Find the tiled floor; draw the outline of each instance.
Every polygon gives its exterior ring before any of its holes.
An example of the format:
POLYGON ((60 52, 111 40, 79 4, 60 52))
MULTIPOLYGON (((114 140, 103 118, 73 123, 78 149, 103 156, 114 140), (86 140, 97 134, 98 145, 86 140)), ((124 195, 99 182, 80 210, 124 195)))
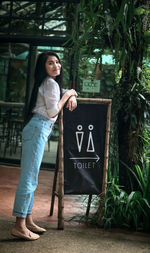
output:
MULTIPOLYGON (((35 196, 33 212, 34 219, 38 221, 53 222, 57 223, 57 197, 55 197, 55 202, 53 216, 49 216, 51 203, 52 187, 53 183, 54 171, 41 170, 39 176, 39 184, 35 192, 35 196)), ((0 165, 0 216, 8 216, 8 217, 12 216, 12 212, 15 193, 19 178, 20 172, 20 168, 0 165)), ((83 203, 83 199, 85 199, 85 196, 75 195, 65 195, 64 200, 64 216, 66 224, 68 220, 74 216, 84 214, 86 213, 85 203, 83 203)))

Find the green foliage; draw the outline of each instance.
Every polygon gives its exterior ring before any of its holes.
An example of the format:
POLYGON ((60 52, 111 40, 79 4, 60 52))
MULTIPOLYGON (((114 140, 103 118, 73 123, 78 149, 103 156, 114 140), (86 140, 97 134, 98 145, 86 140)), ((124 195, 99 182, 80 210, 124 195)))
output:
POLYGON ((82 0, 78 6, 74 15, 74 20, 79 20, 80 26, 76 25, 73 30, 70 40, 73 41, 73 49, 75 58, 75 62, 77 60, 76 56, 82 55, 84 52, 90 56, 95 55, 98 57, 107 49, 113 54, 115 59, 117 72, 118 72, 122 69, 124 75, 124 67, 128 68, 128 79, 131 80, 135 78, 136 74, 136 67, 141 65, 141 57, 146 56, 149 42, 148 43, 149 35, 148 24, 150 17, 150 12, 146 2, 134 0, 134 1, 127 0, 119 1, 92 0, 87 4, 87 0, 82 0), (98 49, 97 53, 94 49, 98 49))
POLYGON ((119 186, 112 181, 108 183, 106 197, 103 210, 103 214, 102 221, 105 228, 115 227, 142 230, 146 232, 150 232, 150 183, 149 185, 150 179, 150 163, 148 163, 142 171, 139 166, 136 166, 137 174, 131 170, 135 177, 138 183, 139 187, 139 191, 132 191, 129 195, 119 186))
POLYGON ((143 68, 143 82, 147 83, 148 90, 150 91, 150 66, 148 66, 144 65, 143 68))
MULTIPOLYGON (((131 229, 142 230, 146 232, 150 232, 150 159, 149 155, 150 139, 150 133, 148 127, 145 131, 144 146, 144 151, 145 149, 143 164, 142 169, 137 165, 135 166, 136 170, 135 172, 128 167, 128 168, 136 179, 138 186, 138 191, 133 191, 129 194, 126 193, 121 186, 118 185, 118 167, 113 175, 109 167, 108 179, 108 183, 106 196, 104 204, 102 220, 105 228, 115 227, 119 227, 131 229)), ((116 163, 117 165, 117 160, 116 163)))
MULTIPOLYGON (((128 158, 132 162, 128 165, 133 167, 137 164, 141 166, 142 161, 144 152, 143 147, 144 149, 144 129, 146 122, 148 125, 150 114, 150 93, 148 87, 146 76, 143 74, 141 79, 138 78, 138 81, 133 84, 134 85, 127 84, 127 81, 121 83, 123 84, 121 86, 120 83, 116 85, 116 90, 114 94, 114 101, 113 99, 114 106, 114 110, 115 112, 120 111, 121 113, 124 124, 127 124, 128 130, 129 128, 128 135, 125 137, 128 141, 128 147, 124 147, 124 149, 128 149, 128 158)), ((121 122, 119 117, 118 124, 118 126, 121 122)), ((140 74, 141 72, 143 70, 140 70, 140 74)))
POLYGON ((122 190, 119 186, 113 183, 108 183, 108 185, 105 203, 103 211, 103 215, 102 220, 105 228, 115 227, 119 227, 130 228, 130 227, 133 222, 133 217, 136 221, 134 225, 138 224, 137 223, 138 218, 137 207, 135 210, 135 205, 134 198, 135 200, 138 196, 139 198, 139 193, 132 192, 129 196, 126 192, 122 190), (136 214, 136 219, 135 217, 136 214))

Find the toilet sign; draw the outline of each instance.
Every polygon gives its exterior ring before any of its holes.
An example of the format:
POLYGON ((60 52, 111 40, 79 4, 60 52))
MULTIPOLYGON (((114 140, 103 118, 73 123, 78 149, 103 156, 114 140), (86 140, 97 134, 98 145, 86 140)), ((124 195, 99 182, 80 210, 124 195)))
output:
POLYGON ((102 192, 103 174, 104 163, 105 143, 106 136, 107 114, 108 104, 86 104, 78 104, 78 107, 72 112, 64 108, 63 116, 64 134, 63 136, 64 140, 64 190, 65 194, 99 194, 102 192))

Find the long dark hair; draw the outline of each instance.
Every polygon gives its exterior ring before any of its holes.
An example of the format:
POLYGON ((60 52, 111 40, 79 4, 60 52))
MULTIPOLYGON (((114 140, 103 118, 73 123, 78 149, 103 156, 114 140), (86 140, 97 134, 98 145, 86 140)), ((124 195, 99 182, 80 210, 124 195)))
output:
MULTIPOLYGON (((36 104, 37 97, 38 93, 38 89, 41 84, 48 75, 46 71, 45 65, 47 60, 48 56, 55 56, 59 61, 61 63, 59 56, 54 52, 50 51, 40 53, 37 59, 34 75, 34 85, 32 91, 30 100, 27 112, 25 116, 25 124, 29 121, 32 116, 32 111, 36 104)), ((62 94, 63 75, 63 70, 61 66, 61 68, 60 75, 56 77, 55 81, 57 82, 60 88, 60 94, 62 94)))

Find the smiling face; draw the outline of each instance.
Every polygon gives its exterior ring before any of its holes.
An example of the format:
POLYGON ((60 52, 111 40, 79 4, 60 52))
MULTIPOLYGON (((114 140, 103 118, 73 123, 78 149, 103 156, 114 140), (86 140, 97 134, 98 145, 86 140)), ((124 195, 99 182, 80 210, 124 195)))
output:
POLYGON ((48 57, 45 64, 46 71, 48 75, 54 79, 56 78, 56 76, 60 75, 61 67, 61 65, 57 57, 55 56, 48 56, 48 57))

